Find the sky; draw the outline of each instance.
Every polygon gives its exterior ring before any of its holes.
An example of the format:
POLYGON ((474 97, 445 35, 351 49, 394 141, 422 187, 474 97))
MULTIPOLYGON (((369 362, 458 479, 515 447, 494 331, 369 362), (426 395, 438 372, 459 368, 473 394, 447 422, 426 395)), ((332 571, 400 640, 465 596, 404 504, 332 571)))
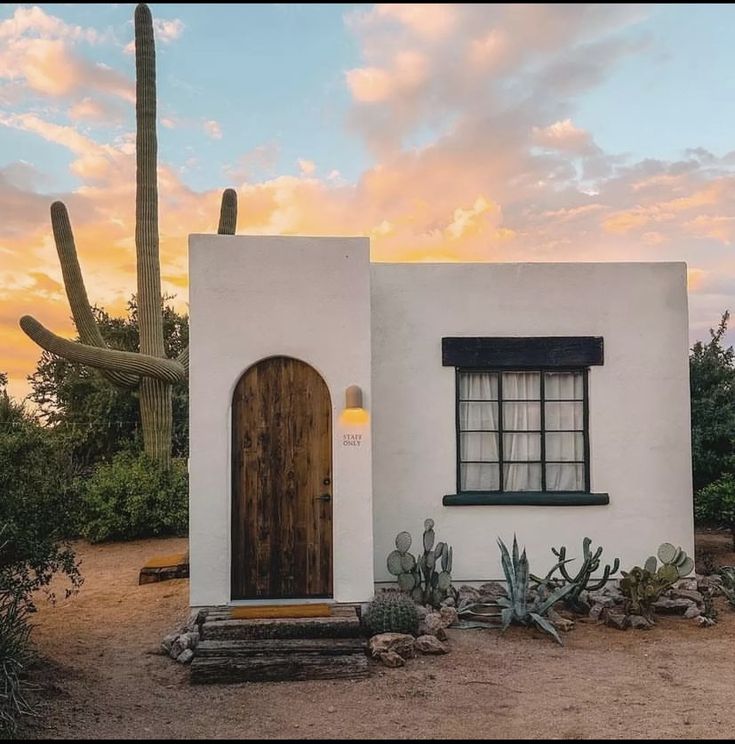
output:
MULTIPOLYGON (((152 4, 157 42, 160 225, 163 288, 184 311, 187 297, 187 234, 216 231, 220 190, 231 186, 239 191, 239 234, 368 235, 374 261, 687 261, 689 276, 691 341, 706 338, 724 310, 735 305, 735 44, 735 5, 411 5, 220 5, 152 4)), ((59 334, 74 335, 48 216, 50 202, 61 198, 69 208, 90 301, 120 315, 135 287, 134 230, 135 139, 132 4, 0 5, 0 371, 9 372, 11 393, 22 398, 41 351, 18 328, 18 317, 29 312, 59 334)))

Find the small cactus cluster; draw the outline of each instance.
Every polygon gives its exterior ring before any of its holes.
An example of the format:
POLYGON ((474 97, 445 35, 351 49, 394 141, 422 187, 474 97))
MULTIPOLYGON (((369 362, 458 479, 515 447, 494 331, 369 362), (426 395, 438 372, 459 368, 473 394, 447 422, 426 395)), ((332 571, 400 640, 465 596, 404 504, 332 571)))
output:
POLYGON ((626 598, 627 609, 630 614, 641 615, 650 619, 653 615, 653 606, 663 593, 672 587, 677 581, 690 573, 694 567, 693 560, 680 548, 675 548, 671 543, 664 543, 658 548, 657 556, 650 556, 646 561, 643 568, 635 566, 628 572, 622 571, 623 577, 620 582, 620 590, 626 598), (658 566, 659 559, 662 565, 658 566))
POLYGON ((574 612, 585 614, 589 613, 589 607, 581 600, 580 596, 583 591, 597 591, 603 588, 611 575, 618 571, 620 563, 619 559, 615 558, 612 566, 605 565, 602 576, 598 579, 593 581, 590 577, 599 570, 603 549, 600 545, 594 553, 590 550, 591 540, 588 536, 583 539, 583 561, 577 573, 573 577, 568 571, 565 564, 571 561, 566 558, 566 546, 561 546, 558 550, 552 547, 552 552, 559 561, 543 580, 534 576, 530 577, 538 584, 560 584, 560 580, 554 581, 553 574, 558 570, 563 581, 573 587, 564 598, 565 605, 574 612))
POLYGON ((404 593, 397 591, 386 591, 378 595, 368 606, 362 614, 362 625, 367 635, 371 636, 382 633, 389 632, 417 635, 419 619, 417 607, 413 600, 404 593))
POLYGON ((452 590, 451 577, 453 549, 444 542, 438 542, 434 548, 435 541, 434 522, 430 518, 424 521, 423 552, 417 560, 409 551, 412 544, 411 535, 405 531, 398 534, 395 541, 396 549, 389 554, 387 561, 388 571, 396 577, 400 589, 411 596, 415 602, 438 607, 452 590))

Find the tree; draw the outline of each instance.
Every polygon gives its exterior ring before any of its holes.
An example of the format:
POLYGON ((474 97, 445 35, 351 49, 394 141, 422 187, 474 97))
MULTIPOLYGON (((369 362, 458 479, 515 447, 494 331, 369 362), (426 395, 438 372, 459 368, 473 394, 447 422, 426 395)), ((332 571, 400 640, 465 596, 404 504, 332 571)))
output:
POLYGON ((707 343, 699 342, 694 344, 690 357, 691 418, 692 430, 693 483, 695 492, 718 480, 725 474, 735 474, 735 353, 732 348, 723 345, 729 319, 729 312, 724 312, 717 329, 710 329, 710 339, 707 343))
MULTIPOLYGON (((77 257, 73 234, 67 210, 63 203, 55 202, 51 207, 51 221, 65 286, 80 342, 69 341, 54 334, 31 316, 22 316, 20 326, 28 336, 44 349, 70 361, 98 369, 110 383, 128 389, 137 389, 145 452, 166 468, 170 463, 173 422, 172 405, 172 386, 186 382, 188 366, 188 347, 175 358, 167 357, 164 343, 160 270, 158 218, 155 53, 152 16, 146 4, 138 4, 135 14, 136 100, 136 223, 137 293, 140 352, 132 352, 111 348, 106 344, 90 306, 77 257)), ((237 209, 236 193, 230 188, 223 193, 219 229, 219 234, 235 234, 237 209)))
MULTIPOLYGON (((136 392, 108 384, 100 375, 90 368, 44 351, 34 374, 28 378, 31 385, 29 400, 34 402, 39 419, 54 431, 61 445, 67 448, 75 464, 86 473, 99 461, 108 461, 121 450, 139 450, 143 446, 139 404, 136 392)), ((139 351, 139 338, 136 301, 129 300, 127 318, 113 318, 101 308, 92 308, 96 323, 105 342, 112 348, 130 352, 139 351)), ((188 450, 188 387, 184 381, 172 386, 173 437, 172 446, 174 457, 186 457, 188 450)), ((164 297, 163 318, 164 345, 167 356, 176 357, 186 349, 188 344, 188 317, 177 313, 166 301, 173 298, 164 297)))

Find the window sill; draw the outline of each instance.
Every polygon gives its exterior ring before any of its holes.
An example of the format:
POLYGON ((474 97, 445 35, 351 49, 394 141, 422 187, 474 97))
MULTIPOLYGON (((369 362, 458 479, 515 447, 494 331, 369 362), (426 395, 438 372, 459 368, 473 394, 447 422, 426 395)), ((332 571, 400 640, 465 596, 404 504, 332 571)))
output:
POLYGON ((558 492, 519 492, 469 492, 447 495, 443 497, 443 506, 506 505, 563 506, 582 506, 605 505, 609 504, 609 495, 605 493, 558 492))

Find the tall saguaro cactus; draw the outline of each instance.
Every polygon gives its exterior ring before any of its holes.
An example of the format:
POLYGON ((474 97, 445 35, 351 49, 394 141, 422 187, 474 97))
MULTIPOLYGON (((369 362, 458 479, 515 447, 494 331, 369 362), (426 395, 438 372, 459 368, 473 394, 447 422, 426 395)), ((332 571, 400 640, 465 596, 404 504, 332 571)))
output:
MULTIPOLYGON (((73 342, 55 335, 30 315, 23 316, 20 320, 22 330, 43 349, 62 357, 97 369, 113 384, 130 389, 138 388, 145 450, 153 458, 167 466, 171 458, 172 416, 171 385, 186 379, 188 368, 188 348, 175 359, 166 359, 164 346, 159 248, 157 173, 156 92, 155 51, 152 16, 146 4, 139 4, 135 12, 137 161, 136 184, 136 224, 137 294, 140 353, 120 351, 108 348, 95 321, 88 298, 77 256, 73 233, 66 207, 59 201, 51 205, 51 220, 65 288, 81 342, 73 342)), ((237 196, 234 190, 228 189, 223 193, 218 234, 235 234, 237 219, 237 196)))

